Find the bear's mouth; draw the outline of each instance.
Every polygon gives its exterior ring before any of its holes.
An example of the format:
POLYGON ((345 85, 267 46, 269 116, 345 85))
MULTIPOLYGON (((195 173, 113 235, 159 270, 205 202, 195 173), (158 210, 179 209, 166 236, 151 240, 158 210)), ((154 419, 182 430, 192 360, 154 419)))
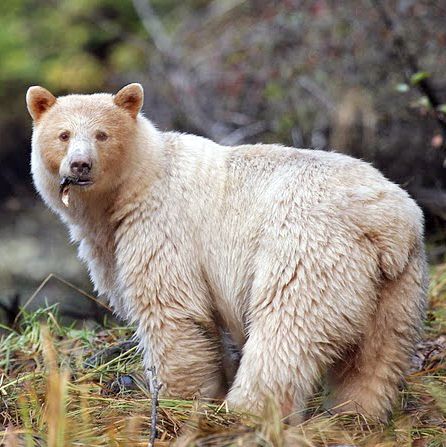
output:
POLYGON ((81 177, 66 176, 62 178, 60 183, 59 194, 62 201, 67 208, 69 205, 69 193, 71 185, 84 187, 94 184, 90 177, 81 177))
POLYGON ((60 183, 60 192, 62 193, 65 188, 71 185, 83 186, 87 186, 93 184, 93 181, 88 177, 80 177, 66 176, 64 177, 63 177, 60 183))
POLYGON ((93 181, 90 179, 84 179, 78 178, 80 179, 76 179, 70 183, 72 184, 80 186, 85 186, 93 184, 93 181))

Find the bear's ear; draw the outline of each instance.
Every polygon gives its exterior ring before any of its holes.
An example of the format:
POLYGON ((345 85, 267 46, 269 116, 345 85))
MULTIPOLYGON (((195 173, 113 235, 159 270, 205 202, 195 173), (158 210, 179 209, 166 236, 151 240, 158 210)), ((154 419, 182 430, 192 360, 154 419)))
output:
POLYGON ((50 108, 53 106, 56 101, 56 99, 49 91, 42 87, 38 86, 33 86, 28 89, 26 96, 26 101, 28 110, 30 114, 34 121, 38 121, 43 114, 50 108))
POLYGON ((114 103, 118 106, 128 111, 133 118, 136 118, 142 107, 144 98, 144 94, 143 87, 138 83, 133 83, 124 87, 115 95, 114 99, 114 103))

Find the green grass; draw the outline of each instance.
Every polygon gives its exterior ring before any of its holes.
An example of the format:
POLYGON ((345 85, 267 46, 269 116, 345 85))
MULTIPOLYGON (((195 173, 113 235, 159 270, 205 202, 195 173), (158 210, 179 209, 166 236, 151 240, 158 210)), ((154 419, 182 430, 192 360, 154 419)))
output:
MULTIPOLYGON (((57 317, 57 308, 53 306, 31 314, 24 312, 19 327, 15 330, 7 329, 0 341, 0 444, 7 447, 26 446, 68 447, 75 446, 147 446, 150 434, 151 395, 144 377, 140 355, 133 346, 114 356, 102 356, 94 367, 86 365, 84 361, 105 348, 114 346, 132 337, 133 329, 128 327, 115 327, 88 329, 61 326, 57 317), (133 377, 134 389, 123 390, 116 386, 116 378, 125 375, 133 377)), ((425 340, 419 346, 417 359, 418 369, 407 377, 407 387, 402 390, 392 418, 388 424, 373 423, 361 415, 352 414, 330 415, 322 410, 322 397, 317 395, 309 404, 309 418, 299 426, 288 426, 281 421, 273 403, 268 405, 262 418, 229 412, 224 403, 163 399, 159 403, 156 445, 160 447, 173 444, 183 446, 332 446, 337 444, 363 446, 441 447, 446 445, 446 263, 433 269, 425 340)))

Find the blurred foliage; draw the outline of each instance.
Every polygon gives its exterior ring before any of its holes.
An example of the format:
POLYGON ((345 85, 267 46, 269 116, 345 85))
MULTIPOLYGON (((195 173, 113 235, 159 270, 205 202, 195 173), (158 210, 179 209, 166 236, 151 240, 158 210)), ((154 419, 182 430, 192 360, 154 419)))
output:
MULTIPOLYGON (((427 106, 416 85, 427 79, 434 86, 443 106, 446 102, 446 28, 446 7, 438 0, 390 0, 384 4, 410 51, 414 54, 420 69, 418 73, 405 73, 392 46, 392 37, 370 0, 350 0, 340 3, 334 0, 285 0, 278 2, 262 0, 83 0, 4 0, 0 5, 0 136, 0 189, 3 195, 19 195, 24 181, 29 184, 28 164, 30 121, 24 106, 24 96, 28 85, 41 84, 58 94, 74 92, 115 91, 127 82, 142 82, 146 93, 145 112, 160 128, 194 132, 228 144, 263 141, 326 149, 333 148, 370 161, 416 196, 420 188, 444 188, 446 181, 442 165, 444 156, 439 149, 444 140, 433 117, 435 111, 427 106)), ((426 205, 436 219, 444 214, 426 205)))
POLYGON ((93 91, 103 88, 105 80, 112 71, 124 70, 131 65, 135 69, 141 68, 141 54, 130 44, 125 44, 122 37, 124 29, 126 33, 138 32, 140 28, 139 21, 130 2, 126 1, 100 0, 65 0, 55 1, 23 0, 8 0, 0 4, 0 52, 3 62, 0 67, 1 90, 4 94, 8 83, 15 82, 20 84, 25 83, 42 84, 57 91, 93 91))

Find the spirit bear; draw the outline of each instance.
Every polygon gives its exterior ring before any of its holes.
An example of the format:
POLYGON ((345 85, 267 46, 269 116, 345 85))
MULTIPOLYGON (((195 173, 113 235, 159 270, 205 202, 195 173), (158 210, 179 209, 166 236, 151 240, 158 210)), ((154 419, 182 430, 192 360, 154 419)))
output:
POLYGON ((226 398, 231 406, 259 412, 269 395, 277 400, 284 415, 303 413, 306 400, 324 376, 329 390, 328 404, 338 410, 350 410, 385 419, 396 397, 422 323, 426 292, 426 277, 422 212, 408 194, 366 163, 337 153, 266 145, 223 146, 202 137, 158 130, 140 112, 143 102, 143 88, 138 84, 129 84, 116 94, 70 95, 57 98, 42 87, 31 87, 27 94, 27 105, 34 122, 31 163, 34 184, 48 206, 67 224, 72 240, 79 243, 79 255, 87 264, 98 295, 106 296, 117 313, 136 325, 146 367, 155 366, 164 394, 186 397, 226 398), (222 334, 228 334, 242 354, 234 378, 225 374, 222 334))

